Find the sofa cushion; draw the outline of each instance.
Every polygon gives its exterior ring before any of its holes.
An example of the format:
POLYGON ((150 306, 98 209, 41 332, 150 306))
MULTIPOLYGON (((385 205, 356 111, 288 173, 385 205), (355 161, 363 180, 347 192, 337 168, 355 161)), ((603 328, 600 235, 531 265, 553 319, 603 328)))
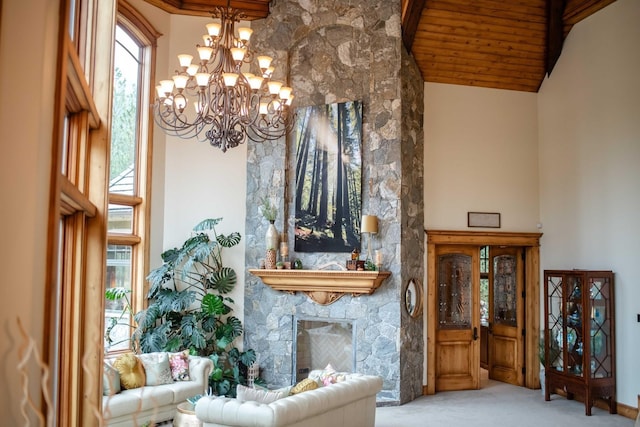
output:
POLYGON ((171 370, 172 377, 174 381, 190 381, 189 368, 189 355, 188 350, 184 350, 184 351, 176 353, 169 353, 169 362, 171 370))
POLYGON ((174 383, 169 362, 169 354, 162 352, 141 354, 138 356, 144 367, 146 379, 146 385, 148 386, 168 384, 174 383))
POLYGON ((171 385, 161 386, 146 386, 133 389, 123 390, 120 394, 109 397, 103 403, 105 404, 104 413, 109 413, 109 418, 114 418, 124 415, 138 413, 142 411, 150 410, 174 403, 174 395, 171 389, 171 385))
POLYGON ((261 403, 270 403, 287 396, 289 394, 284 391, 273 391, 262 389, 258 389, 247 387, 243 385, 239 384, 236 391, 237 399, 242 402, 247 401, 253 401, 261 403))
POLYGON ((103 395, 107 396, 119 393, 121 391, 120 376, 118 370, 109 363, 105 361, 103 368, 103 395))
POLYGON ((307 391, 313 390, 317 388, 318 388, 318 383, 314 380, 310 378, 306 378, 297 383, 291 390, 290 393, 292 395, 298 394, 307 391))
POLYGON ((145 378, 144 368, 142 364, 133 353, 128 353, 120 356, 113 362, 113 367, 117 369, 120 375, 120 380, 121 384, 124 389, 131 389, 144 386, 146 381, 145 378))

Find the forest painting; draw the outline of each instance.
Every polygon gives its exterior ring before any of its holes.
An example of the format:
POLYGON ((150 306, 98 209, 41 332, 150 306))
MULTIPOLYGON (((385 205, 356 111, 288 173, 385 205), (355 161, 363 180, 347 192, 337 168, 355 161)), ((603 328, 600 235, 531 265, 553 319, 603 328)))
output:
POLYGON ((353 101, 302 108, 298 110, 296 121, 296 176, 295 199, 295 250, 299 252, 350 252, 356 247, 360 246, 360 226, 362 171, 362 101, 353 101))

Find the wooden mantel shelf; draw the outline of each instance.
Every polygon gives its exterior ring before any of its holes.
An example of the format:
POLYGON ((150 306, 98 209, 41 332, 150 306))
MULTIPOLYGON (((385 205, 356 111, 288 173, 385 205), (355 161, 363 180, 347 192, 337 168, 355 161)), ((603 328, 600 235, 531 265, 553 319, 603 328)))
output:
POLYGON ((383 280, 390 276, 390 271, 365 271, 307 270, 283 269, 279 270, 265 269, 249 269, 250 273, 258 277, 267 285, 275 290, 293 293, 298 292, 304 292, 313 300, 319 304, 326 305, 333 303, 345 294, 359 295, 372 294, 381 284, 383 280))

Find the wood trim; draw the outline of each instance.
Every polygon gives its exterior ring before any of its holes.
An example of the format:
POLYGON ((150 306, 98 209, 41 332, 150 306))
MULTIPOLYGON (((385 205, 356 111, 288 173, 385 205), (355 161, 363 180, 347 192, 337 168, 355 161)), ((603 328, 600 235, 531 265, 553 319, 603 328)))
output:
POLYGON ((118 19, 125 19, 129 21, 132 27, 134 27, 149 42, 152 47, 157 47, 157 39, 163 35, 163 34, 156 30, 150 22, 136 9, 129 3, 123 0, 118 0, 118 19))
POLYGON ((65 175, 59 175, 60 185, 60 195, 61 215, 72 215, 77 212, 82 212, 89 217, 94 217, 96 214, 96 206, 92 204, 88 198, 78 190, 78 188, 71 183, 65 175))
POLYGON ((114 204, 128 206, 137 206, 143 202, 143 198, 136 196, 129 195, 123 194, 109 193, 108 200, 110 204, 114 204))
POLYGON ((539 243, 542 233, 497 232, 493 231, 461 231, 439 230, 425 230, 427 237, 427 300, 426 305, 428 312, 426 349, 427 361, 427 377, 426 394, 435 394, 435 339, 437 318, 436 279, 437 270, 435 253, 437 245, 461 245, 520 246, 525 248, 525 270, 526 274, 524 286, 527 297, 525 312, 525 363, 527 367, 525 375, 525 386, 532 389, 539 388, 539 369, 538 346, 540 322, 540 283, 539 243))
POLYGON ((89 122, 92 129, 98 128, 101 120, 90 89, 84 76, 84 72, 81 65, 73 43, 67 35, 65 43, 67 44, 67 81, 69 88, 66 98, 66 108, 71 113, 77 113, 83 111, 89 111, 89 122))
POLYGON ((139 236, 128 234, 109 233, 107 239, 107 244, 114 245, 122 245, 133 246, 141 243, 142 239, 139 236))
POLYGON ((427 237, 427 242, 435 244, 458 244, 471 245, 475 244, 490 245, 531 246, 539 246, 539 240, 543 233, 529 233, 507 232, 485 231, 458 231, 436 230, 425 230, 427 237))
POLYGON ((403 0, 402 11, 402 39, 407 52, 411 52, 412 47, 426 1, 427 0, 403 0))

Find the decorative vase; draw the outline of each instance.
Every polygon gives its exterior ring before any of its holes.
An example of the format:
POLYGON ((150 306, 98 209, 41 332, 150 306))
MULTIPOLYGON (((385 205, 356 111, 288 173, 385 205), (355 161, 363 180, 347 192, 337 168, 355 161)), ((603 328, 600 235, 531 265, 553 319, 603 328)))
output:
POLYGON ((267 249, 265 257, 265 269, 276 269, 276 258, 277 258, 275 249, 267 249))
POLYGON ((274 224, 274 221, 270 221, 265 237, 266 248, 267 250, 272 249, 277 250, 279 243, 279 233, 274 224))

